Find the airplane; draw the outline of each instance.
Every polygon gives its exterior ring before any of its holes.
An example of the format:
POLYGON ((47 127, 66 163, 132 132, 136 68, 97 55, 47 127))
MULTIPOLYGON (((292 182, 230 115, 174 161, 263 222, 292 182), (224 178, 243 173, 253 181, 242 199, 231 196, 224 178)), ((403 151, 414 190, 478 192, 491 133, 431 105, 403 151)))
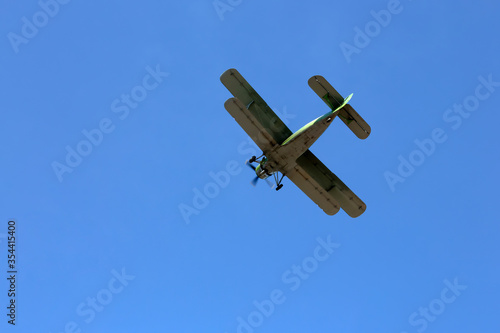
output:
POLYGON ((335 215, 341 208, 352 218, 360 216, 366 209, 365 203, 359 198, 308 149, 329 126, 335 117, 339 117, 358 138, 365 139, 369 136, 371 129, 364 119, 348 104, 353 94, 344 99, 323 77, 318 75, 310 78, 308 83, 311 88, 328 106, 331 110, 325 114, 313 120, 294 133, 288 128, 236 69, 229 69, 220 76, 221 83, 231 92, 234 97, 227 100, 223 106, 253 140, 262 151, 262 155, 258 157, 252 156, 247 163, 256 173, 256 180, 274 176, 277 191, 283 187, 282 181, 285 175, 328 215, 335 215), (258 163, 256 167, 251 163, 258 163))

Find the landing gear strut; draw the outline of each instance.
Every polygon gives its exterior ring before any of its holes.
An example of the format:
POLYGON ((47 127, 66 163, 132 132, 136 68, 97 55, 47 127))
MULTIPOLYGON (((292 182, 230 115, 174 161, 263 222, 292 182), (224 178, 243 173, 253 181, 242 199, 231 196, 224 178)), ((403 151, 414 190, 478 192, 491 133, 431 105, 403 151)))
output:
POLYGON ((281 183, 284 177, 284 175, 283 173, 281 177, 278 181, 278 173, 277 171, 274 175, 274 177, 276 182, 277 188, 276 186, 276 191, 280 190, 283 186, 283 184, 281 183))
POLYGON ((259 159, 265 155, 263 154, 258 157, 254 156, 253 156, 250 158, 249 163, 259 162, 259 163, 261 162, 257 159, 259 159))

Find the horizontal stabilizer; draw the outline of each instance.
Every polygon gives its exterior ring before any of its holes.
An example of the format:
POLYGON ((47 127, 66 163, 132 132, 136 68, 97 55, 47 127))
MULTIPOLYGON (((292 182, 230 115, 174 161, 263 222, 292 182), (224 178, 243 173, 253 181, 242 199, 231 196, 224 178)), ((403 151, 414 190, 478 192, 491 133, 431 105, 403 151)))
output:
POLYGON ((324 77, 318 75, 312 77, 307 81, 312 90, 316 92, 321 99, 333 110, 341 106, 344 101, 344 99, 328 82, 324 77))
POLYGON ((308 83, 311 88, 332 110, 336 110, 337 108, 342 107, 339 112, 339 117, 351 130, 358 138, 365 139, 369 136, 371 129, 364 119, 354 110, 350 104, 345 104, 345 101, 349 101, 349 97, 345 100, 331 85, 324 77, 318 75, 310 78, 308 83))
POLYGON ((350 104, 347 104, 339 113, 339 117, 351 130, 358 138, 362 139, 366 139, 370 135, 371 129, 364 119, 354 110, 350 104))

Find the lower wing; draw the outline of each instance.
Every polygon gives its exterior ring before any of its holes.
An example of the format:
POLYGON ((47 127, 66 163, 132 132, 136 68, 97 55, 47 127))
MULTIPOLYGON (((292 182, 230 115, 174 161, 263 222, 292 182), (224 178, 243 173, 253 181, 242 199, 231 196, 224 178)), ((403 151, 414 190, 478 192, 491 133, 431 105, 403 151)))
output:
POLYGON ((341 207, 350 217, 358 217, 366 210, 366 206, 362 200, 358 197, 333 173, 311 152, 308 150, 302 156, 297 159, 297 164, 293 170, 287 172, 286 176, 323 210, 327 215, 335 215, 341 207))

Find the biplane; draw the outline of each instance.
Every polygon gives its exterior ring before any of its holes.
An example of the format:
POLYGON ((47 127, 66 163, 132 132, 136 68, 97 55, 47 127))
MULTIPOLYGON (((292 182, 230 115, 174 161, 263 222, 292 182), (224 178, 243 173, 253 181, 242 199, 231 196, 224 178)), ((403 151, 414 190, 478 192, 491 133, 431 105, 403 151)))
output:
POLYGON ((329 112, 313 120, 294 133, 290 130, 242 76, 236 69, 229 69, 222 74, 220 79, 224 86, 235 96, 227 100, 224 105, 228 112, 253 140, 262 151, 261 157, 253 156, 247 162, 256 173, 256 180, 274 176, 277 191, 283 187, 282 181, 285 175, 327 214, 332 215, 336 214, 341 207, 350 217, 357 217, 365 211, 366 207, 365 203, 358 197, 309 150, 311 146, 331 124, 335 117, 339 117, 358 138, 366 139, 371 131, 370 127, 349 103, 352 94, 345 99, 321 76, 314 76, 309 79, 308 83, 311 88, 330 108, 329 112), (257 163, 256 167, 251 163, 257 163))

